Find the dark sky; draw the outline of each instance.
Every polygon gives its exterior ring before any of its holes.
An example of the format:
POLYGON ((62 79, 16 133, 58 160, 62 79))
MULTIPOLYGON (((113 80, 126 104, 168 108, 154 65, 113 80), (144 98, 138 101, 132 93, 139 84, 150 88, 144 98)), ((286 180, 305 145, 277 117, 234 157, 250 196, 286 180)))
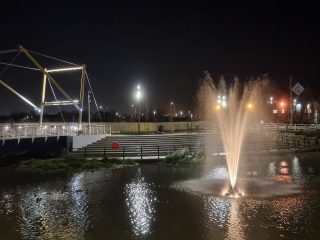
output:
MULTIPOLYGON (((243 80, 266 73, 275 81, 285 87, 291 75, 304 86, 310 86, 317 93, 320 86, 319 77, 320 36, 318 8, 301 0, 298 5, 290 1, 264 1, 260 4, 255 1, 220 1, 216 3, 212 1, 113 1, 84 1, 17 1, 11 0, 0 2, 0 49, 11 49, 20 44, 29 49, 76 63, 85 63, 93 84, 98 101, 103 105, 107 105, 121 112, 128 111, 133 99, 132 95, 136 84, 140 83, 147 93, 151 108, 161 107, 166 108, 172 100, 176 102, 177 108, 188 109, 191 105, 195 96, 195 91, 203 71, 207 70, 217 78, 222 74, 229 78, 237 75, 243 80)), ((23 70, 12 69, 0 77, 39 104, 40 98, 41 74, 23 70)), ((32 110, 0 85, 0 114, 23 109, 27 111, 32 110)), ((78 82, 75 78, 67 78, 60 75, 56 77, 76 97, 78 82)), ((14 63, 32 66, 23 57, 19 57, 14 63)), ((7 56, 0 55, 0 61, 7 60, 15 55, 11 54, 7 56)), ((38 58, 44 65, 57 63, 46 62, 44 58, 38 58)))

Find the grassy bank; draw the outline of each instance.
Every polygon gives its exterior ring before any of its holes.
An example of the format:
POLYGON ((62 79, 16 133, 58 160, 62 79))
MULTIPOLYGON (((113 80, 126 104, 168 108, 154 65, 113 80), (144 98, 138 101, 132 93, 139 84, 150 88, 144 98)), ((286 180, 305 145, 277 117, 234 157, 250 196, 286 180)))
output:
POLYGON ((71 172, 87 170, 91 171, 101 169, 108 169, 119 168, 127 166, 132 166, 136 164, 133 160, 128 159, 124 160, 114 158, 110 158, 104 157, 100 159, 96 158, 86 158, 79 156, 67 156, 62 158, 44 159, 35 159, 23 161, 17 166, 17 170, 23 171, 43 173, 50 172, 71 172))
POLYGON ((308 152, 299 152, 295 154, 298 158, 303 160, 304 159, 310 159, 319 160, 320 162, 320 151, 312 151, 308 152))
POLYGON ((193 152, 188 150, 189 149, 183 148, 185 149, 178 150, 173 152, 166 156, 165 161, 163 161, 167 164, 177 166, 181 166, 198 165, 205 161, 205 157, 204 152, 202 151, 193 152))

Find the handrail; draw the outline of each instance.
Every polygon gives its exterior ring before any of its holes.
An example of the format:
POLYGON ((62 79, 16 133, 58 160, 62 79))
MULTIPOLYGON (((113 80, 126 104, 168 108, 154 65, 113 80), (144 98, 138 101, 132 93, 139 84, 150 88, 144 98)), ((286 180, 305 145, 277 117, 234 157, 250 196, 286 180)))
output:
POLYGON ((13 139, 18 138, 32 138, 36 137, 61 136, 91 135, 95 135, 102 134, 111 135, 111 126, 109 125, 98 123, 100 124, 90 124, 82 123, 82 130, 78 132, 78 123, 45 123, 42 127, 37 123, 15 123, 13 124, 0 124, 0 140, 13 139), (89 126, 92 129, 89 132, 89 126))

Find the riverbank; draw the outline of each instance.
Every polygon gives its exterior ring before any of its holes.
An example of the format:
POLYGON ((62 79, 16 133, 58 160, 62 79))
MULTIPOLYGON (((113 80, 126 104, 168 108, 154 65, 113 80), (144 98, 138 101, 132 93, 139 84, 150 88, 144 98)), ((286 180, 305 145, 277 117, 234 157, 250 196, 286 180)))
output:
POLYGON ((136 162, 130 159, 120 160, 122 159, 104 157, 98 158, 99 157, 93 158, 87 158, 75 155, 71 155, 73 156, 68 156, 59 158, 45 159, 34 159, 22 161, 16 167, 17 170, 27 172, 47 173, 48 172, 74 172, 86 170, 92 171, 102 169, 112 169, 133 166, 137 164, 136 162))

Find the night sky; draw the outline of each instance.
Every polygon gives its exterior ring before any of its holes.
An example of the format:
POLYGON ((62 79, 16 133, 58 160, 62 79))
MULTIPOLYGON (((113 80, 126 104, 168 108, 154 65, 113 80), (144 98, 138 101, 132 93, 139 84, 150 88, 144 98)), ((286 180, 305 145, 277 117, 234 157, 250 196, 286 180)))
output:
MULTIPOLYGON (((168 108, 170 101, 174 101, 179 109, 190 109, 194 101, 196 89, 204 70, 208 70, 216 79, 223 74, 228 80, 236 75, 245 81, 249 76, 257 77, 267 72, 272 79, 284 88, 288 84, 290 74, 304 86, 309 86, 317 93, 320 86, 319 76, 320 36, 318 8, 303 1, 296 4, 291 1, 265 1, 261 3, 245 1, 218 1, 220 3, 199 1, 116 1, 112 3, 108 1, 37 1, 31 0, 19 2, 12 0, 0 2, 0 50, 16 48, 20 44, 29 49, 80 64, 85 63, 99 103, 121 112, 129 112, 135 86, 140 83, 147 93, 149 103, 152 109, 157 107, 168 108)), ((39 105, 40 99, 42 77, 40 73, 17 69, 9 69, 1 78, 29 97, 39 105)), ((31 111, 31 108, 0 86, 0 114, 9 113, 15 110, 31 111)), ((57 79, 76 98, 78 82, 76 77, 58 75, 57 79)), ((40 57, 36 58, 46 66, 60 66, 57 62, 50 62, 40 57)), ((14 63, 32 66, 22 55, 14 63)), ((0 61, 9 61, 15 54, 0 55, 0 61)), ((5 67, 0 64, 0 72, 5 67)))

